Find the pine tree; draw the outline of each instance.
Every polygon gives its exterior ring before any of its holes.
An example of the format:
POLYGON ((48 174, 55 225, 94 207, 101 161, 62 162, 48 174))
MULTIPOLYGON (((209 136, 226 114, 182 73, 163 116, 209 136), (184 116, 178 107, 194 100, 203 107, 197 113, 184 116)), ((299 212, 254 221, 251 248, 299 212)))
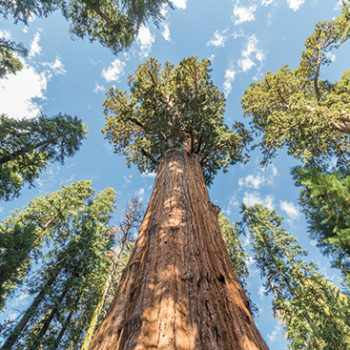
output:
MULTIPOLYGON (((31 292, 36 295, 32 303, 23 315, 1 349, 9 349, 13 348, 20 349, 67 349, 67 344, 75 333, 75 329, 70 322, 80 318, 82 311, 87 308, 92 309, 96 306, 103 291, 103 285, 106 280, 111 261, 109 252, 114 244, 114 236, 108 226, 110 220, 114 210, 115 195, 113 190, 108 188, 96 195, 90 187, 90 196, 83 202, 83 206, 71 209, 71 216, 62 228, 61 235, 66 235, 66 239, 61 240, 60 245, 51 250, 48 256, 50 261, 45 261, 44 267, 35 279, 31 281, 32 287, 31 292)), ((88 181, 86 185, 91 185, 88 181)))
POLYGON ((80 146, 82 140, 85 136, 86 128, 80 119, 66 115, 58 115, 51 118, 47 118, 42 116, 32 119, 16 120, 2 115, 0 118, 0 199, 8 200, 19 195, 20 190, 25 182, 32 184, 33 182, 46 167, 49 161, 59 161, 62 165, 66 156, 73 156, 80 146))
POLYGON ((116 234, 120 236, 118 249, 116 251, 113 255, 111 265, 103 288, 103 292, 97 306, 94 311, 90 321, 87 327, 85 336, 82 343, 81 350, 88 350, 93 336, 96 329, 103 320, 103 314, 105 314, 111 303, 111 299, 116 292, 121 273, 129 259, 131 251, 133 247, 137 233, 140 227, 142 219, 143 206, 139 199, 136 198, 132 198, 123 213, 123 216, 121 222, 118 226, 116 234))
POLYGON ((153 58, 139 66, 134 76, 129 78, 130 94, 111 87, 104 103, 107 122, 104 129, 105 137, 113 143, 116 152, 126 155, 128 164, 135 163, 141 171, 158 171, 154 189, 129 262, 123 273, 115 296, 106 318, 97 331, 91 344, 91 349, 159 348, 166 349, 268 349, 256 328, 250 312, 248 300, 235 274, 221 234, 218 222, 218 208, 210 202, 205 182, 210 183, 217 171, 244 159, 244 148, 249 137, 242 125, 237 123, 233 130, 226 126, 223 119, 224 97, 213 84, 210 78, 209 61, 193 57, 182 60, 177 68, 168 62, 163 67, 153 58))
POLYGON ((327 256, 331 255, 333 258, 333 266, 340 268, 342 272, 347 279, 350 287, 350 180, 350 174, 348 170, 343 169, 337 172, 324 171, 318 168, 295 168, 293 171, 297 186, 303 186, 300 194, 300 201, 308 221, 308 227, 311 238, 316 240, 318 245, 327 256))
POLYGON ((57 249, 70 238, 67 231, 67 223, 71 221, 77 214, 83 210, 86 205, 86 201, 90 198, 93 192, 90 181, 78 181, 69 186, 63 186, 63 189, 44 196, 40 196, 29 202, 25 208, 21 211, 17 211, 0 223, 0 310, 4 305, 6 298, 12 290, 22 282, 31 266, 32 260, 42 258, 43 254, 41 249, 46 243, 57 249))
POLYGON ((252 244, 254 251, 255 259, 265 281, 266 293, 273 293, 273 302, 275 313, 284 323, 287 336, 290 342, 289 347, 296 350, 305 349, 347 349, 350 345, 350 324, 349 301, 348 297, 340 292, 339 289, 319 274, 316 265, 304 261, 305 252, 296 241, 281 225, 282 218, 273 211, 259 205, 253 207, 243 207, 244 215, 241 230, 246 226, 252 237, 252 244))
POLYGON ((339 81, 333 83, 320 79, 321 68, 331 63, 330 53, 349 38, 350 18, 349 12, 350 2, 345 0, 341 16, 332 21, 319 22, 315 27, 314 33, 306 40, 305 49, 301 55, 301 60, 297 69, 290 69, 286 64, 276 73, 267 73, 261 82, 252 83, 249 89, 245 91, 241 102, 246 116, 252 116, 252 125, 256 133, 263 134, 263 139, 255 146, 260 146, 264 155, 264 162, 266 162, 275 154, 277 149, 286 146, 289 154, 302 160, 309 165, 323 166, 327 167, 332 156, 336 158, 339 166, 349 164, 350 142, 350 70, 345 71, 339 81))

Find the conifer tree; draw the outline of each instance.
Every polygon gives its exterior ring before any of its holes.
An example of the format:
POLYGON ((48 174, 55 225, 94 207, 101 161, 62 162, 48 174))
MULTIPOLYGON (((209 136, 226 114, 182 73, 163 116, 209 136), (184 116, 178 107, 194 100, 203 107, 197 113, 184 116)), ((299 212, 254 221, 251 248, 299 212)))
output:
POLYGON ((36 198, 32 201, 21 211, 17 211, 0 223, 0 308, 1 310, 9 293, 24 280, 27 272, 30 269, 32 260, 42 258, 41 249, 45 243, 50 245, 58 249, 61 245, 65 245, 69 237, 67 230, 67 223, 71 221, 75 216, 85 208, 87 200, 91 197, 93 192, 90 181, 78 181, 69 186, 63 186, 62 190, 36 198))
POLYGON ((60 115, 50 118, 42 116, 32 119, 17 120, 2 115, 0 118, 0 199, 8 200, 19 195, 20 190, 25 183, 33 184, 33 182, 46 167, 49 161, 59 161, 62 165, 66 156, 73 156, 80 146, 82 140, 85 136, 86 128, 80 119, 66 115, 60 115))
POLYGON ((319 168, 295 168, 293 172, 297 185, 302 187, 300 195, 300 201, 308 221, 308 227, 311 238, 316 240, 318 245, 327 256, 331 255, 333 258, 333 266, 340 268, 350 287, 350 180, 350 174, 348 170, 342 169, 336 172, 329 171, 327 172, 319 168))
POLYGON ((4 38, 0 38, 0 79, 4 78, 8 74, 13 74, 22 69, 23 66, 21 60, 14 55, 18 54, 22 56, 27 56, 27 51, 22 44, 15 43, 11 40, 4 38))
POLYGON ((116 230, 116 235, 119 236, 119 245, 112 257, 112 262, 110 266, 107 278, 103 287, 103 292, 97 306, 94 311, 90 321, 86 328, 86 333, 82 342, 81 350, 88 350, 93 336, 96 329, 103 319, 103 316, 108 309, 111 303, 111 299, 114 295, 117 288, 121 273, 129 259, 136 237, 142 221, 143 207, 141 201, 137 198, 132 198, 123 213, 121 221, 116 230))
POLYGON ((111 262, 111 254, 108 254, 114 245, 114 236, 108 226, 110 220, 114 210, 115 195, 114 190, 108 188, 97 194, 91 189, 90 182, 85 182, 86 188, 90 189, 90 195, 85 199, 80 207, 70 209, 71 215, 61 228, 62 239, 59 245, 50 251, 48 255, 49 260, 45 262, 44 268, 32 282, 31 294, 36 295, 32 303, 22 316, 2 347, 2 349, 67 349, 72 337, 76 335, 75 328, 72 324, 80 318, 83 310, 87 308, 91 310, 96 306, 103 291, 103 287, 111 262))
POLYGON ((345 71, 339 81, 333 82, 321 79, 321 68, 331 63, 330 53, 349 38, 350 18, 350 1, 344 1, 342 15, 332 21, 321 21, 315 27, 314 33, 306 40, 305 49, 302 53, 299 65, 296 69, 290 69, 286 64, 276 73, 267 73, 261 82, 252 83, 249 89, 245 91, 241 102, 246 116, 252 116, 252 125, 256 134, 264 134, 261 142, 255 145, 261 147, 264 155, 264 162, 268 161, 275 153, 277 149, 286 146, 289 154, 302 160, 309 165, 323 166, 328 167, 330 158, 335 157, 339 166, 349 165, 350 141, 350 70, 345 71))
POLYGON ((273 211, 259 205, 252 207, 243 207, 244 217, 240 227, 243 231, 246 225, 247 229, 251 234, 255 259, 261 271, 267 293, 273 293, 273 303, 275 314, 284 322, 287 337, 290 342, 289 348, 297 350, 304 349, 347 349, 350 345, 350 324, 349 301, 348 297, 340 292, 338 288, 318 273, 317 266, 310 262, 304 262, 305 252, 296 241, 281 225, 282 218, 273 211))
POLYGON ((221 234, 218 219, 219 208, 210 202, 205 183, 211 183, 216 172, 245 159, 244 149, 249 136, 242 124, 236 123, 233 129, 225 125, 223 114, 225 97, 216 88, 210 78, 209 61, 191 57, 181 61, 177 67, 167 62, 163 67, 153 58, 138 67, 134 76, 129 77, 130 94, 111 87, 104 103, 107 122, 104 129, 105 137, 115 146, 115 151, 126 156, 128 164, 135 163, 141 172, 158 170, 155 186, 130 259, 123 273, 109 312, 93 338, 90 349, 161 348, 166 349, 268 349, 256 328, 250 312, 248 300, 235 274, 221 234))
POLYGON ((161 12, 162 7, 166 5, 172 6, 169 0, 59 0, 16 0, 12 1, 0 0, 0 14, 6 18, 13 18, 16 24, 18 22, 28 23, 30 16, 34 15, 38 17, 46 17, 55 11, 60 10, 62 14, 70 23, 70 32, 74 35, 81 38, 88 37, 90 41, 97 41, 104 46, 108 47, 115 53, 130 46, 138 31, 140 24, 144 22, 149 18, 153 18, 156 23, 163 18, 161 12))

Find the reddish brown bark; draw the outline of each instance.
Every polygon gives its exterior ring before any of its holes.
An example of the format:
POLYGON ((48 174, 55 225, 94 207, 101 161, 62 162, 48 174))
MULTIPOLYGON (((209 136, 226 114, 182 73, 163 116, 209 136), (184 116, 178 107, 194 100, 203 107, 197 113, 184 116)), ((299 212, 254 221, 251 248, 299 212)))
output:
POLYGON ((223 241, 217 219, 218 210, 210 201, 197 155, 191 154, 178 149, 171 149, 166 152, 160 165, 154 189, 138 237, 133 253, 120 281, 119 287, 106 318, 96 333, 90 348, 92 350, 158 349, 197 350, 202 349, 243 350, 268 350, 267 346, 258 331, 251 316, 247 298, 237 279, 223 241))

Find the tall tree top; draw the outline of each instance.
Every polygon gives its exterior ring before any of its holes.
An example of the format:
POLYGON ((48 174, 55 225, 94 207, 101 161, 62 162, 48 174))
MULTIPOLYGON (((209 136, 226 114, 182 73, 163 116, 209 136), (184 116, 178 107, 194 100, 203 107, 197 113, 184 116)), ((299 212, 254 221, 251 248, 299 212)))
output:
POLYGON ((340 164, 349 163, 350 147, 349 137, 350 133, 350 71, 345 71, 339 81, 332 83, 320 78, 321 67, 331 63, 331 50, 339 47, 343 42, 349 38, 350 18, 350 4, 348 0, 344 4, 341 16, 332 21, 321 21, 315 27, 314 33, 306 40, 305 49, 302 53, 300 63, 296 69, 292 70, 285 65, 276 73, 267 73, 261 82, 252 83, 249 89, 245 91, 242 100, 242 105, 245 115, 251 115, 253 128, 258 133, 263 133, 263 139, 259 144, 265 156, 264 161, 269 160, 279 147, 286 146, 289 154, 301 159, 306 163, 319 165, 328 163, 330 157, 335 156, 340 164))
POLYGON ((141 23, 145 22, 148 18, 152 18, 156 23, 163 18, 161 8, 165 5, 172 6, 169 0, 15 0, 11 1, 5 0, 0 0, 0 14, 5 17, 12 16, 16 22, 20 21, 26 23, 33 14, 39 17, 45 17, 57 10, 61 10, 62 14, 71 24, 71 32, 75 35, 82 38, 86 36, 92 41, 98 40, 103 46, 111 48, 114 54, 126 47, 130 46, 141 23))
POLYGON ((223 117, 225 102, 224 96, 215 86, 210 77, 210 61, 204 59, 200 61, 195 57, 190 57, 182 60, 177 67, 167 61, 162 67, 153 57, 138 67, 134 75, 129 77, 130 93, 111 87, 104 104, 107 123, 103 131, 107 139, 114 144, 115 152, 123 154, 127 157, 127 164, 135 163, 141 172, 156 170, 162 156, 167 149, 175 147, 186 147, 189 152, 198 154, 207 184, 211 183, 216 172, 221 168, 225 171, 228 166, 243 160, 245 156, 243 150, 250 137, 241 123, 235 123, 232 130, 226 125, 223 117))

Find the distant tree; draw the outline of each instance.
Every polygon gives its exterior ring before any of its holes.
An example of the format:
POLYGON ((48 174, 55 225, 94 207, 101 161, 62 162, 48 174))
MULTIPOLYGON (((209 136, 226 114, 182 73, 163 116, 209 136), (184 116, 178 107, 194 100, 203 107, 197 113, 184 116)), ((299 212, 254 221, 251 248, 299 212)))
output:
POLYGON ((12 1, 0 0, 0 13, 4 18, 12 17, 16 23, 20 21, 26 24, 31 16, 46 17, 55 11, 60 10, 62 14, 71 24, 70 30, 73 35, 83 38, 87 37, 92 41, 96 40, 116 53, 125 48, 129 47, 135 37, 141 23, 145 22, 149 18, 153 18, 156 23, 163 18, 161 12, 162 7, 166 5, 172 6, 169 0, 59 0, 16 0, 12 1))
POLYGON ((281 226, 282 218, 273 211, 259 205, 253 207, 244 207, 244 217, 240 228, 245 231, 245 224, 251 235, 255 258, 265 282, 266 293, 273 293, 273 303, 276 316, 282 319, 285 326, 287 337, 290 342, 289 348, 294 350, 307 349, 325 349, 329 350, 350 348, 350 323, 349 300, 347 296, 341 293, 339 289, 318 273, 316 264, 304 262, 305 252, 291 235, 281 226))
POLYGON ((235 223, 232 225, 227 217, 220 212, 219 215, 218 220, 222 235, 225 242, 228 253, 234 267, 235 272, 237 276, 242 287, 246 288, 246 279, 249 274, 247 266, 247 261, 249 256, 244 250, 241 244, 240 239, 238 235, 237 224, 235 223))
POLYGON ((83 210, 86 205, 86 201, 91 197, 93 192, 90 181, 78 181, 69 186, 64 186, 63 189, 46 195, 37 197, 32 201, 21 211, 17 211, 0 223, 0 310, 3 308, 6 298, 12 290, 22 282, 31 266, 32 260, 42 258, 43 256, 41 249, 45 243, 56 249, 62 245, 70 238, 67 229, 67 225, 77 214, 83 210))
POLYGON ((107 121, 104 131, 106 138, 114 145, 116 153, 126 154, 128 164, 135 163, 141 171, 158 171, 153 192, 130 259, 122 275, 110 309, 91 342, 90 349, 160 348, 175 349, 268 349, 255 326, 249 307, 249 302, 234 272, 218 223, 219 208, 210 202, 205 182, 209 184, 218 170, 245 159, 245 146, 249 136, 242 124, 237 123, 232 130, 225 124, 223 116, 225 98, 213 84, 210 75, 209 61, 191 57, 181 61, 177 67, 167 62, 163 67, 153 58, 140 65, 133 76, 129 77, 130 95, 115 88, 110 89, 104 104, 107 121))
MULTIPOLYGON (((31 293, 35 295, 33 302, 22 316, 2 347, 3 350, 13 348, 38 349, 42 348, 49 349, 67 349, 73 335, 75 337, 75 327, 71 325, 79 320, 84 309, 94 310, 103 292, 103 288, 111 262, 110 251, 114 244, 114 236, 108 225, 114 210, 115 192, 111 189, 107 188, 97 195, 92 190, 89 197, 84 200, 81 207, 70 209, 71 215, 61 230, 61 235, 67 237, 61 240, 60 244, 49 252, 43 268, 31 282, 31 293)), ((87 188, 91 183, 85 182, 87 188)))
POLYGON ((41 116, 37 118, 31 119, 16 120, 2 115, 0 118, 0 199, 8 200, 19 195, 20 190, 25 182, 32 184, 34 179, 38 177, 41 171, 46 168, 48 161, 55 161, 64 162, 65 157, 73 155, 79 149, 82 140, 85 136, 86 128, 80 119, 66 115, 58 115, 52 118, 48 118, 41 116))
POLYGON ((249 89, 245 91, 241 102, 246 116, 252 116, 252 126, 257 134, 263 134, 263 140, 255 146, 261 146, 265 163, 274 155, 277 149, 286 146, 289 154, 302 160, 309 165, 323 166, 327 167, 331 158, 335 157, 339 166, 349 164, 350 142, 350 70, 345 71, 339 81, 332 83, 320 78, 321 68, 328 65, 332 62, 331 55, 332 50, 338 47, 350 37, 350 5, 349 1, 344 1, 342 15, 332 21, 319 22, 315 27, 314 33, 306 40, 305 49, 302 53, 299 67, 292 69, 285 65, 276 73, 267 73, 261 82, 252 83, 249 89))
POLYGON ((119 245, 112 257, 112 262, 110 266, 107 278, 103 287, 103 292, 100 299, 86 328, 86 332, 82 343, 81 350, 88 350, 93 336, 96 329, 103 320, 103 317, 110 306, 111 300, 115 293, 117 288, 121 273, 128 261, 139 229, 142 221, 143 206, 140 200, 136 198, 132 198, 124 211, 121 221, 116 230, 117 236, 120 236, 119 241, 119 245))
POLYGON ((323 253, 333 257, 333 266, 340 268, 348 282, 350 288, 350 171, 343 169, 337 172, 325 172, 318 168, 309 168, 295 168, 293 171, 294 177, 298 186, 302 187, 300 195, 300 201, 309 224, 308 228, 312 238, 316 240, 318 246, 322 248, 323 253))

